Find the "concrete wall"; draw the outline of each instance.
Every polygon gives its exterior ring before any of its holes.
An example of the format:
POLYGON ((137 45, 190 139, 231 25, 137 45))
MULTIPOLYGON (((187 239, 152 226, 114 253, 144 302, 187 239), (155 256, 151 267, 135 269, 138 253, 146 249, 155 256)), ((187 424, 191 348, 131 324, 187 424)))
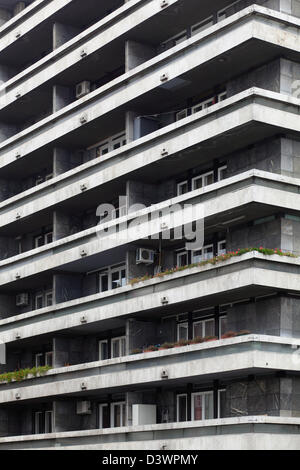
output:
POLYGON ((233 331, 237 332, 243 330, 247 330, 253 333, 296 338, 300 338, 300 299, 296 297, 277 296, 273 297, 268 297, 247 303, 243 304, 235 304, 227 310, 227 325, 228 331, 233 331))

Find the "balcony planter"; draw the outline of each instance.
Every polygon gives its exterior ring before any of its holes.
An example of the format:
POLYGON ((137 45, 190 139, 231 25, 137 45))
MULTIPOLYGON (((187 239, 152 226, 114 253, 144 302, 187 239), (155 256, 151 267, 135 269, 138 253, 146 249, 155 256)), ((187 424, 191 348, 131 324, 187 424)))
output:
POLYGON ((237 333, 232 331, 229 331, 225 333, 221 336, 221 339, 225 339, 235 337, 237 336, 237 333))
POLYGON ((218 337, 214 336, 209 336, 204 338, 204 342, 209 342, 218 340, 218 337))

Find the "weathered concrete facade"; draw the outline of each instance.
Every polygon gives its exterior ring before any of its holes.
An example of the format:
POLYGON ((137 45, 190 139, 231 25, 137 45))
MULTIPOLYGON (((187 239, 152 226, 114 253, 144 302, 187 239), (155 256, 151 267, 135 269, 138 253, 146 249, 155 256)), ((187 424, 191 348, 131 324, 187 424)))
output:
POLYGON ((245 449, 300 448, 300 401, 299 352, 300 344, 300 136, 300 32, 300 0, 214 0, 121 0, 76 2, 69 0, 10 2, 0 2, 0 341, 6 345, 6 362, 0 365, 0 449, 52 448, 81 449, 245 449), (204 240, 193 249, 187 248, 185 238, 174 236, 184 224, 197 228, 204 221, 204 240), (169 207, 180 209, 188 205, 194 211, 179 218, 168 215, 169 207), (245 249, 245 253, 214 262, 214 258, 245 249), (280 250, 280 255, 254 250, 260 247, 280 250))

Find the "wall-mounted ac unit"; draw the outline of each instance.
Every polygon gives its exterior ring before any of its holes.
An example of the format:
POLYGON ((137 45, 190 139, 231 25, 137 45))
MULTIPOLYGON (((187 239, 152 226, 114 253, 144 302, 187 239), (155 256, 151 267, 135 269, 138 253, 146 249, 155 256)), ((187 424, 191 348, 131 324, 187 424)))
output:
POLYGON ((77 402, 77 407, 76 411, 77 415, 89 415, 92 413, 91 406, 91 402, 89 401, 81 401, 77 402))
POLYGON ((26 7, 26 3, 21 1, 16 3, 13 11, 13 15, 15 16, 25 9, 26 7))
POLYGON ((16 296, 16 306, 27 306, 29 303, 29 297, 28 293, 21 293, 16 296))
POLYGON ((91 85, 90 81, 82 81, 76 85, 76 97, 77 99, 81 98, 86 95, 90 93, 91 89, 91 85))
POLYGON ((136 252, 136 264, 153 264, 155 252, 153 250, 142 248, 138 248, 136 252))

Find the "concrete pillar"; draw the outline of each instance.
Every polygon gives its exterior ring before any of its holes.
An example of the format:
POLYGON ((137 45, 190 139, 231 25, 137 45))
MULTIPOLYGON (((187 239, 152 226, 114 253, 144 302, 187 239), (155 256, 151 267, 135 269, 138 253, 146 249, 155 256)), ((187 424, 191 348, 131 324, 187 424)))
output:
POLYGON ((139 349, 151 345, 156 345, 158 340, 157 327, 157 323, 153 321, 149 322, 141 321, 133 319, 128 319, 126 322, 126 329, 127 347, 128 349, 127 354, 131 354, 134 349, 139 349))
POLYGON ((16 299, 14 294, 12 295, 1 294, 0 297, 0 318, 3 319, 17 314, 16 299))
POLYGON ((59 85, 54 85, 53 88, 53 103, 52 112, 54 113, 60 110, 65 107, 69 104, 74 101, 75 95, 74 90, 70 87, 63 86, 59 85))
POLYGON ((66 25, 58 22, 53 23, 53 50, 57 49, 58 48, 65 43, 80 33, 80 29, 70 25, 66 25))
POLYGON ((53 340, 53 366, 54 368, 58 368, 63 367, 70 363, 69 352, 69 341, 70 341, 68 337, 54 337, 53 340))
POLYGON ((283 14, 284 13, 291 15, 292 13, 292 0, 280 0, 280 10, 283 14))
POLYGON ((0 8, 0 26, 1 26, 11 19, 12 15, 11 12, 3 8, 0 8))
POLYGON ((71 300, 76 299, 82 296, 82 275, 73 273, 58 273, 54 275, 54 303, 56 304, 64 302, 71 300))
POLYGON ((154 264, 149 265, 143 264, 136 264, 136 248, 135 247, 126 252, 126 265, 127 279, 130 280, 136 278, 142 277, 146 275, 153 275, 154 273, 154 264))
POLYGON ((127 40, 125 44, 125 73, 131 70, 150 59, 156 55, 156 50, 153 46, 145 44, 131 40, 127 40))
POLYGON ((127 143, 129 143, 135 140, 134 129, 134 124, 135 120, 138 116, 138 113, 134 111, 127 111, 125 116, 126 138, 127 143))
POLYGON ((18 132, 18 130, 17 126, 5 124, 6 123, 1 122, 0 125, 0 142, 2 142, 11 137, 18 132))
POLYGON ((81 429, 81 416, 76 414, 76 400, 57 400, 53 402, 54 420, 54 432, 59 432, 79 430, 81 429))
POLYGON ((70 214, 70 215, 58 210, 54 211, 53 218, 53 239, 56 240, 69 236, 69 235, 77 233, 82 230, 82 221, 78 215, 78 217, 74 215, 70 214))
POLYGON ((9 435, 8 428, 8 410, 6 409, 0 409, 0 437, 5 437, 9 435))
POLYGON ((59 175, 75 167, 80 165, 82 162, 82 152, 78 151, 73 151, 58 147, 53 148, 53 171, 54 177, 59 175))
POLYGON ((142 204, 148 207, 149 206, 157 202, 157 186, 153 184, 148 184, 140 181, 128 180, 126 184, 126 192, 128 207, 129 208, 136 204, 142 204))
POLYGON ((0 65, 0 85, 1 85, 9 80, 14 76, 17 74, 17 70, 15 68, 5 65, 0 65))

